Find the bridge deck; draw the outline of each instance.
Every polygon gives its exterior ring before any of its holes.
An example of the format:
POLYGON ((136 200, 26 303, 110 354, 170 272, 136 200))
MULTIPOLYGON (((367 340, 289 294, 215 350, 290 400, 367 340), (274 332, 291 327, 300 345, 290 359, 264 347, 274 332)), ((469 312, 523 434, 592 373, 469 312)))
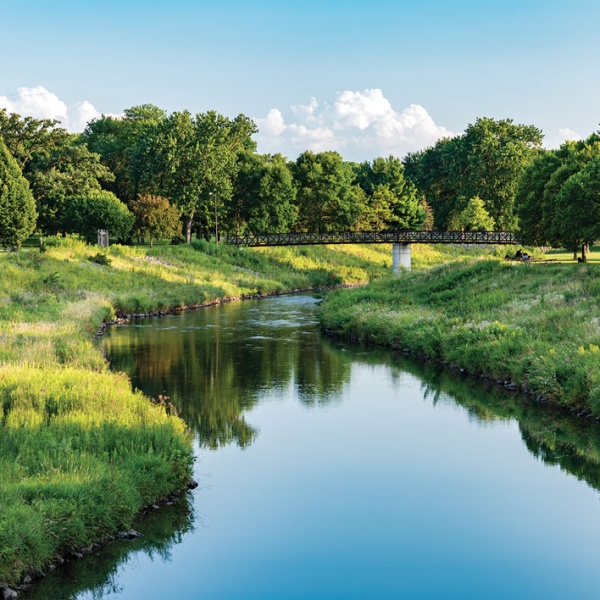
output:
POLYGON ((442 244, 504 244, 508 245, 519 244, 516 238, 512 232, 495 231, 491 232, 481 231, 474 232, 466 231, 439 231, 423 230, 419 231, 401 230, 387 230, 381 231, 307 233, 286 233, 234 235, 227 235, 225 242, 230 245, 258 247, 263 246, 280 246, 334 244, 409 243, 442 244))

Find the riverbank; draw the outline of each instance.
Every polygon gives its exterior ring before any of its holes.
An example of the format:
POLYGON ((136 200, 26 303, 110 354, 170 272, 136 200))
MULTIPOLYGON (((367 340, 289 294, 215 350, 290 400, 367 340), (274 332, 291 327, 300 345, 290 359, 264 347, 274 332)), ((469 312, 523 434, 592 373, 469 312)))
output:
POLYGON ((138 511, 187 486, 193 459, 190 432, 167 400, 153 401, 132 390, 128 377, 111 372, 93 339, 101 325, 129 315, 170 312, 239 298, 281 293, 297 289, 363 283, 383 275, 391 262, 388 249, 358 247, 245 250, 198 242, 192 247, 113 247, 101 252, 72 238, 50 238, 45 240, 45 253, 35 249, 0 254, 3 277, 0 282, 0 416, 0 588, 18 585, 25 576, 40 576, 63 561, 129 527, 138 511))
POLYGON ((600 419, 600 273, 594 265, 568 264, 508 264, 494 258, 449 264, 426 271, 415 271, 379 281, 360 289, 328 294, 320 312, 323 328, 332 333, 414 353, 524 392, 536 399, 565 407, 576 413, 600 419))

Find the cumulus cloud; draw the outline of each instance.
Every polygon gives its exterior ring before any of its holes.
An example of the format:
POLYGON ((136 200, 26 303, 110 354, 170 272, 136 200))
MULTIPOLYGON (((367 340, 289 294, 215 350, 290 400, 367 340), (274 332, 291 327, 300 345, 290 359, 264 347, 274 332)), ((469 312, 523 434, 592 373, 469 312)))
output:
POLYGON ((562 144, 567 141, 574 141, 581 140, 582 136, 573 130, 567 127, 563 127, 548 135, 545 136, 544 142, 544 146, 549 149, 556 149, 562 144))
POLYGON ((69 106, 56 95, 40 85, 32 88, 24 87, 17 88, 16 93, 8 96, 0 96, 0 108, 4 108, 11 112, 17 113, 22 116, 28 116, 40 119, 57 119, 64 128, 71 132, 82 132, 89 120, 102 116, 88 100, 81 101, 69 106))
POLYGON ((362 91, 345 91, 338 93, 333 101, 320 104, 316 98, 311 98, 308 104, 292 106, 286 115, 277 108, 271 109, 265 118, 254 118, 259 128, 257 139, 259 151, 265 153, 280 152, 292 158, 307 150, 318 152, 335 149, 347 160, 363 161, 391 154, 402 158, 407 152, 418 150, 431 145, 440 138, 454 135, 448 129, 435 123, 425 108, 414 103, 401 111, 396 111, 380 89, 367 89, 362 91))

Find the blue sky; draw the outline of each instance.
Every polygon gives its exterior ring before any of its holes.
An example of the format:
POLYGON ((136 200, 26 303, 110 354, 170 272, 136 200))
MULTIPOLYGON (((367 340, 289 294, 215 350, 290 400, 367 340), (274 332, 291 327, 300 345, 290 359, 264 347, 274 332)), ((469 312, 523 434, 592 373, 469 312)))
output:
POLYGON ((438 136, 461 132, 480 115, 540 126, 550 147, 566 137, 588 136, 600 123, 600 81, 598 63, 600 56, 600 1, 503 0, 340 1, 224 0, 217 2, 174 0, 106 0, 102 2, 5 0, 0 21, 0 106, 36 116, 58 116, 72 130, 80 129, 86 118, 100 113, 117 114, 136 104, 153 103, 169 111, 187 109, 195 113, 213 109, 232 117, 240 112, 257 120, 259 152, 282 152, 292 158, 305 149, 338 149, 346 159, 363 160, 391 153, 398 155, 432 144, 438 136))

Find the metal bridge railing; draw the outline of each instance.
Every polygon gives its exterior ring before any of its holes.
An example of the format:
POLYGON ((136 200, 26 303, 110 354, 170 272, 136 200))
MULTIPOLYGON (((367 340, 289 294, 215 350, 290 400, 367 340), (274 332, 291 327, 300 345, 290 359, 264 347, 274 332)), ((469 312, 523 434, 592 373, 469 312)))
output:
POLYGON ((512 245, 520 243, 512 232, 494 231, 441 231, 423 230, 419 231, 401 230, 376 231, 307 233, 283 233, 232 235, 227 235, 226 243, 230 245, 255 247, 268 246, 312 245, 333 244, 403 243, 448 244, 489 244, 512 245))

